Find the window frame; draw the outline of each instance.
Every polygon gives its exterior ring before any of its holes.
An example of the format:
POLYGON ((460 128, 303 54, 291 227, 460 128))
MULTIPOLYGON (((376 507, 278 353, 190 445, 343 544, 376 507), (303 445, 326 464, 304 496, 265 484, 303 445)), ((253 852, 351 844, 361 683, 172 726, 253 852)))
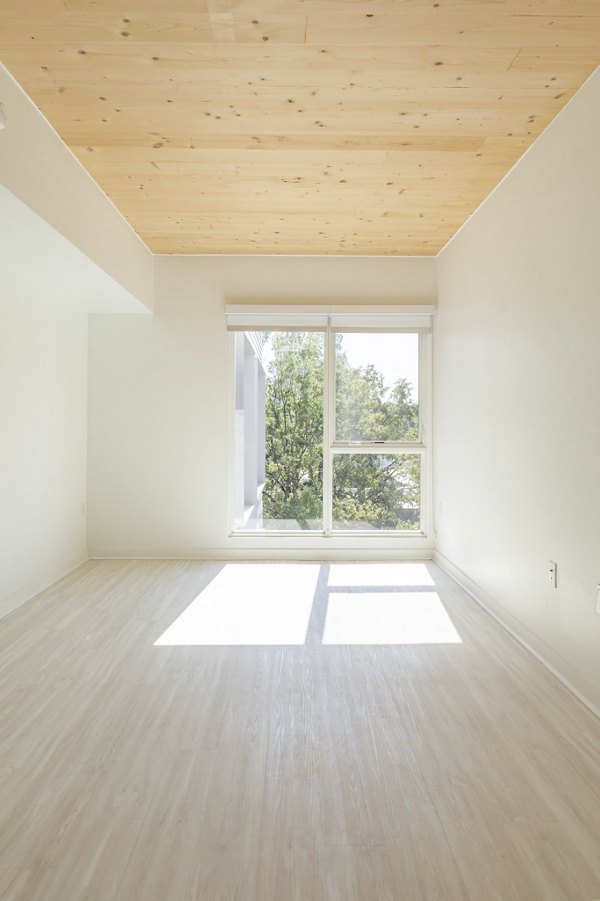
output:
MULTIPOLYGON (((235 493, 233 437, 230 441, 230 474, 228 516, 230 537, 256 540, 277 538, 302 539, 303 543, 311 539, 341 540, 356 539, 373 543, 380 539, 430 539, 432 529, 432 325, 412 324, 412 321, 428 320, 431 324, 434 309, 430 306, 369 308, 346 307, 342 308, 304 307, 254 307, 236 305, 225 307, 235 321, 232 331, 320 331, 323 335, 323 530, 281 529, 241 529, 235 527, 233 497, 235 493), (415 441, 335 441, 336 360, 335 347, 336 334, 345 332, 376 333, 406 332, 419 334, 419 439, 415 441), (419 529, 405 530, 383 529, 333 529, 333 460, 337 454, 381 454, 387 452, 407 455, 418 454, 421 458, 420 510, 419 529), (311 326, 312 314, 322 322, 325 314, 327 325, 311 326), (343 324, 356 316, 357 326, 343 324), (289 320, 289 329, 284 323, 289 320), (339 318, 342 324, 335 324, 339 318)), ((233 398, 235 390, 234 334, 229 334, 233 398)), ((231 403, 231 412, 235 417, 235 402, 231 403)))
POLYGON ((426 506, 423 501, 423 490, 426 477, 426 449, 425 436, 428 431, 425 426, 428 405, 425 400, 427 382, 424 361, 427 357, 428 348, 424 339, 430 335, 423 330, 415 328, 382 328, 375 323, 372 327, 362 326, 359 334, 380 333, 390 334, 399 332, 419 335, 419 437, 417 441, 341 441, 336 439, 336 334, 355 333, 359 330, 328 325, 326 337, 325 363, 323 460, 323 532, 327 537, 352 535, 366 537, 375 534, 385 536, 393 535, 404 536, 411 534, 423 536, 427 531, 423 522, 426 506), (367 454, 380 455, 386 451, 392 454, 415 454, 421 456, 421 469, 419 529, 411 530, 400 530, 382 529, 370 530, 333 528, 333 460, 337 454, 367 454))

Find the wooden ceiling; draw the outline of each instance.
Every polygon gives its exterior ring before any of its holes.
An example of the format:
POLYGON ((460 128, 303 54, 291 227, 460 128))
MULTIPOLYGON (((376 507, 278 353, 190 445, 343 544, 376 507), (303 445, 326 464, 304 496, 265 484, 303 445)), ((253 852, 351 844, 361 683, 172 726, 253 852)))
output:
POLYGON ((0 58, 145 242, 155 253, 436 254, 600 62, 600 0, 197 0, 2 0, 0 7, 0 58))

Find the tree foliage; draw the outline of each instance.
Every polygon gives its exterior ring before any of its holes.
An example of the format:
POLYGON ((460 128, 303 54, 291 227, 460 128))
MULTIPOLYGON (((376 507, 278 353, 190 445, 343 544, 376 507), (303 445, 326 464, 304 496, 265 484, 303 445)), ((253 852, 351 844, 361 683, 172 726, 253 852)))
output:
POLYGON ((308 521, 322 519, 323 453, 323 343, 321 335, 300 333, 275 333, 272 339, 272 359, 268 368, 266 388, 266 476, 263 494, 263 518, 277 520, 297 520, 303 528, 309 528, 308 521))
MULTIPOLYGON (((308 333, 277 333, 272 338, 272 358, 268 368, 266 394, 266 478, 263 496, 264 520, 293 520, 303 528, 320 527, 322 519, 323 473, 323 339, 321 335, 308 333)), ((335 454, 333 474, 333 517, 335 528, 415 529, 419 527, 420 458, 416 455, 366 454, 357 449, 357 454, 335 454)), ((390 390, 386 390, 383 377, 374 365, 356 367, 351 365, 343 349, 342 336, 338 336, 336 352, 336 439, 342 441, 417 440, 419 424, 418 404, 412 399, 411 385, 401 378, 390 390)))

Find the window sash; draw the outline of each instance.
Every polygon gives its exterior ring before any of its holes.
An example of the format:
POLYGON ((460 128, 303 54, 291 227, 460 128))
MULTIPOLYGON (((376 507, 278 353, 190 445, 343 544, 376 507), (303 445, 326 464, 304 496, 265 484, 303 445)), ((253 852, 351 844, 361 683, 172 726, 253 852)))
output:
POLYGON ((355 452, 360 448, 369 453, 378 453, 377 448, 390 450, 397 449, 421 449, 425 447, 423 439, 423 418, 422 401, 424 381, 424 339, 420 336, 426 334, 431 330, 414 328, 396 329, 377 328, 345 329, 331 329, 331 336, 329 346, 332 362, 332 371, 333 388, 331 402, 333 408, 330 426, 330 445, 337 453, 350 453, 355 452), (419 393, 418 409, 419 419, 417 432, 418 436, 412 441, 385 439, 376 441, 369 439, 346 440, 336 438, 336 411, 337 387, 336 383, 337 369, 337 361, 335 335, 342 333, 359 333, 363 334, 376 333, 400 333, 419 334, 419 359, 418 363, 419 393))

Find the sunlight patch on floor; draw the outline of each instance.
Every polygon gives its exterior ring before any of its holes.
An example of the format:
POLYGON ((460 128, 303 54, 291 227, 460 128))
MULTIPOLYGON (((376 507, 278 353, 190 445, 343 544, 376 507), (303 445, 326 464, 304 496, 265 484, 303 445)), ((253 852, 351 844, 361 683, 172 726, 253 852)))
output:
POLYGON ((461 639, 436 592, 350 592, 333 592, 329 595, 323 639, 323 645, 359 645, 453 644, 462 643, 461 639))
POLYGON ((180 615, 155 643, 156 646, 175 645, 215 645, 228 646, 251 645, 303 645, 305 641, 320 568, 319 564, 227 564, 180 615))
POLYGON ((412 587, 433 586, 435 582, 424 564, 416 563, 352 563, 348 564, 331 564, 328 582, 329 587, 399 587, 408 586, 412 587))

